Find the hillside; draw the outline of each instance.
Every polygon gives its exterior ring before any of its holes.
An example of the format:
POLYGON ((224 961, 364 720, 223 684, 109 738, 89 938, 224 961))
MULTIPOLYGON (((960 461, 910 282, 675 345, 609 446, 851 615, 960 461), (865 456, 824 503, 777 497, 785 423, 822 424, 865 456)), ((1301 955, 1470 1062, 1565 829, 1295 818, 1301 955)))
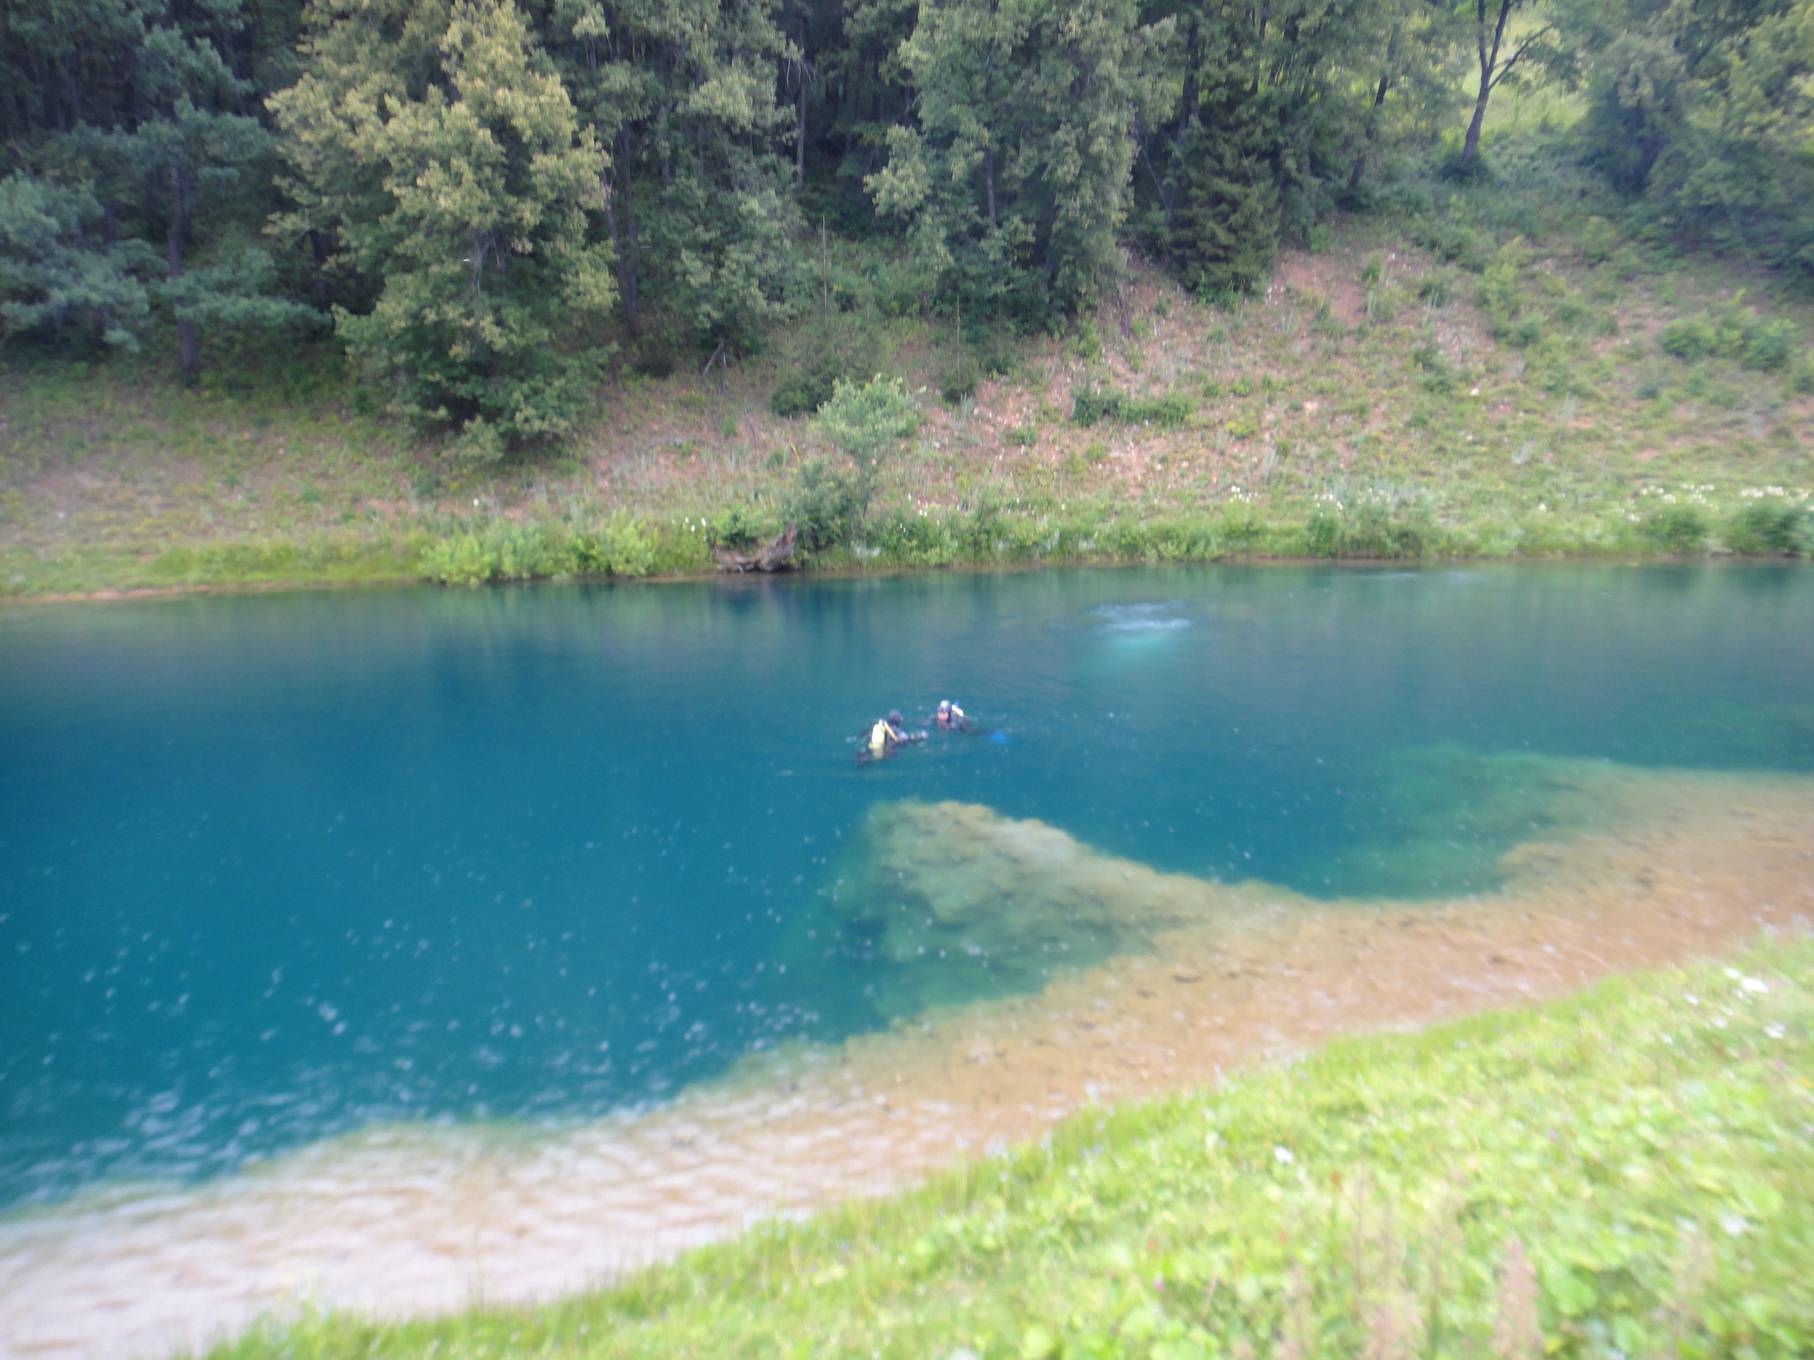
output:
POLYGON ((1772 297, 1768 278, 1624 237, 1573 181, 1551 212, 1542 181, 1339 220, 1314 248, 1286 252, 1263 293, 1224 307, 1198 301, 1136 258, 1119 293, 1057 337, 961 339, 949 321, 884 315, 868 281, 887 269, 873 247, 842 246, 826 268, 829 309, 771 337, 763 353, 701 376, 693 353, 626 346, 583 434, 567 451, 480 469, 378 415, 326 352, 252 353, 188 390, 151 362, 0 369, 0 590, 16 595, 211 584, 423 576, 455 580, 707 570, 706 540, 768 531, 815 508, 802 471, 819 459, 841 462, 816 419, 773 414, 771 395, 826 355, 906 379, 919 429, 884 456, 868 516, 846 542, 819 553, 817 566, 896 566, 1032 560, 1345 556, 1526 556, 1808 552, 1814 406, 1809 306, 1772 297))

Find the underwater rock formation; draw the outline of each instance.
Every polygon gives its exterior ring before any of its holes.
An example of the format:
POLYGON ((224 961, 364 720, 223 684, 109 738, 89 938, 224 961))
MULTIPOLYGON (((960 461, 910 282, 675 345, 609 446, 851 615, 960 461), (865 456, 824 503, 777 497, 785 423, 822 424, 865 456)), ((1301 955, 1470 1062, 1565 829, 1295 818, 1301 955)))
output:
POLYGON ((869 959, 891 966, 878 990, 881 1009, 889 1017, 913 1014, 927 1006, 1040 987, 1057 968, 1087 966, 1118 953, 1146 947, 1159 931, 1206 924, 1247 895, 1236 888, 1103 855, 1044 822, 1007 818, 984 806, 957 802, 907 802, 878 805, 865 822, 852 865, 825 893, 842 931, 869 959))

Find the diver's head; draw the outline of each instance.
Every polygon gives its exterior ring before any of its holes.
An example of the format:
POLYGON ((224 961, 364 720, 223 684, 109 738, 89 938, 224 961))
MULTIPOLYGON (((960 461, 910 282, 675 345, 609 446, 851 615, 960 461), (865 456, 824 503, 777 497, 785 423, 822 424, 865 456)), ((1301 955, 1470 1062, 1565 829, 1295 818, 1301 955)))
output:
POLYGON ((887 716, 887 720, 891 725, 898 726, 903 722, 902 715, 898 709, 891 709, 887 716))
POLYGON ((937 710, 940 715, 944 715, 949 713, 954 705, 947 699, 943 699, 938 703, 937 710))

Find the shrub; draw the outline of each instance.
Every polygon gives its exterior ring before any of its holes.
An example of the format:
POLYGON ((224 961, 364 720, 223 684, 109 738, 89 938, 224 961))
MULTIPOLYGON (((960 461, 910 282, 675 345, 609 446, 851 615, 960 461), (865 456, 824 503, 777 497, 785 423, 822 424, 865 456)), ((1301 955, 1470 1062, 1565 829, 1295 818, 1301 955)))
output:
POLYGON ((1443 274, 1433 272, 1420 278, 1416 287, 1416 294, 1420 301, 1433 308, 1445 307, 1451 300, 1452 290, 1448 280, 1443 274))
POLYGON ((816 324, 785 369, 768 402, 772 413, 786 417, 814 414, 831 398, 838 382, 864 380, 876 371, 878 345, 873 329, 858 319, 840 317, 816 324))
POLYGON ((1741 293, 1716 313, 1678 319, 1664 327, 1658 339, 1662 350, 1688 363, 1713 355, 1733 360, 1748 368, 1774 372, 1785 368, 1799 350, 1799 336, 1796 326, 1786 318, 1765 319, 1743 303, 1741 293))
POLYGON ((1153 398, 1135 398, 1111 388, 1091 384, 1073 390, 1071 422, 1085 428, 1106 422, 1129 424, 1151 424, 1166 428, 1178 428, 1187 423, 1195 408, 1194 402, 1183 394, 1168 394, 1153 398))
POLYGON ((637 521, 621 512, 595 528, 570 531, 560 526, 522 525, 496 520, 456 532, 425 547, 418 562, 421 572, 441 584, 474 586, 494 582, 571 577, 579 575, 644 576, 654 570, 653 552, 637 521))
POLYGON ((946 566, 956 559, 956 551, 949 528, 944 522, 916 512, 899 511, 881 516, 876 523, 866 530, 866 537, 878 550, 883 559, 893 564, 905 566, 946 566))
POLYGON ((940 396, 946 403, 955 405, 973 396, 986 375, 981 364, 973 352, 965 350, 946 366, 940 376, 939 383, 940 396))
POLYGON ((573 555, 579 569, 583 574, 617 577, 638 577, 648 575, 654 568, 654 552, 639 523, 626 512, 617 512, 597 528, 575 534, 573 542, 573 555))
POLYGON ((746 507, 734 506, 707 520, 704 539, 709 547, 723 547, 739 551, 753 547, 764 535, 764 531, 746 507))
POLYGON ((796 477, 796 484, 786 503, 785 518, 796 526, 798 551, 809 557, 850 544, 866 513, 872 490, 870 480, 854 469, 835 468, 822 459, 802 465, 796 477))
POLYGON ((1326 510, 1319 509, 1312 512, 1308 518, 1305 528, 1305 539, 1307 554, 1312 557, 1323 558, 1335 558, 1340 551, 1342 534, 1341 521, 1336 515, 1326 510))
POLYGON ((861 384, 842 379, 836 382, 832 395, 820 408, 820 422, 834 445, 861 467, 871 466, 893 444, 912 435, 918 428, 919 412, 901 379, 874 376, 861 384))
POLYGON ((1800 550, 1802 521, 1807 517, 1801 507, 1784 499, 1772 498, 1752 502, 1734 513, 1728 521, 1723 534, 1726 545, 1738 554, 1756 556, 1770 555, 1789 556, 1800 550))
POLYGON ((1796 327, 1788 319, 1781 318, 1761 323, 1747 336, 1740 360, 1745 367, 1775 372, 1785 367, 1798 348, 1796 327))
POLYGON ((1696 507, 1685 505, 1663 507, 1643 521, 1641 528, 1644 538, 1663 552, 1680 556, 1695 555, 1702 551, 1709 530, 1705 517, 1696 507))
POLYGON ((1694 362, 1712 353, 1716 344, 1716 336, 1713 326, 1705 317, 1681 319, 1667 324, 1660 333, 1659 344, 1664 351, 1686 362, 1694 362))
POLYGON ((1524 311, 1527 284, 1524 276, 1531 262, 1532 252, 1522 238, 1515 238, 1501 247, 1483 273, 1476 297, 1494 337, 1516 344, 1529 344, 1535 337, 1522 338, 1528 333, 1518 326, 1524 311))
POLYGON ((1582 256, 1591 264, 1603 264, 1611 258, 1619 246, 1618 234, 1612 224, 1604 217, 1592 216, 1584 223, 1579 234, 1578 243, 1582 256))

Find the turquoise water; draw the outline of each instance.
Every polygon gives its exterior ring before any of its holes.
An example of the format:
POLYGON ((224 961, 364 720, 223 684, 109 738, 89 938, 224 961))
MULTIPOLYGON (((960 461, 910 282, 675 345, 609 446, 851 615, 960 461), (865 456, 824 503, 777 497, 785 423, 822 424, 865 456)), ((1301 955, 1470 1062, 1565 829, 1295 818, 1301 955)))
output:
MULTIPOLYGON (((881 801, 952 798, 1046 821, 1104 852, 1221 880, 1261 878, 1319 896, 1425 896, 1491 889, 1495 857, 1540 818, 1539 803, 1477 756, 1519 750, 1654 765, 1814 771, 1814 572, 1790 569, 1466 569, 1417 571, 1266 569, 1117 571, 490 591, 303 594, 12 610, 0 627, 0 1206, 57 1199, 106 1177, 203 1177, 338 1131, 393 1119, 570 1118, 658 1099, 783 1039, 833 1039, 889 1022, 887 966, 840 926, 824 889, 850 866, 866 811, 881 801), (946 695, 970 709, 979 732, 934 738, 873 769, 855 766, 857 732, 888 706, 918 718, 946 695)), ((1049 964, 1007 960, 964 973, 968 986, 1022 987, 1049 964)))

